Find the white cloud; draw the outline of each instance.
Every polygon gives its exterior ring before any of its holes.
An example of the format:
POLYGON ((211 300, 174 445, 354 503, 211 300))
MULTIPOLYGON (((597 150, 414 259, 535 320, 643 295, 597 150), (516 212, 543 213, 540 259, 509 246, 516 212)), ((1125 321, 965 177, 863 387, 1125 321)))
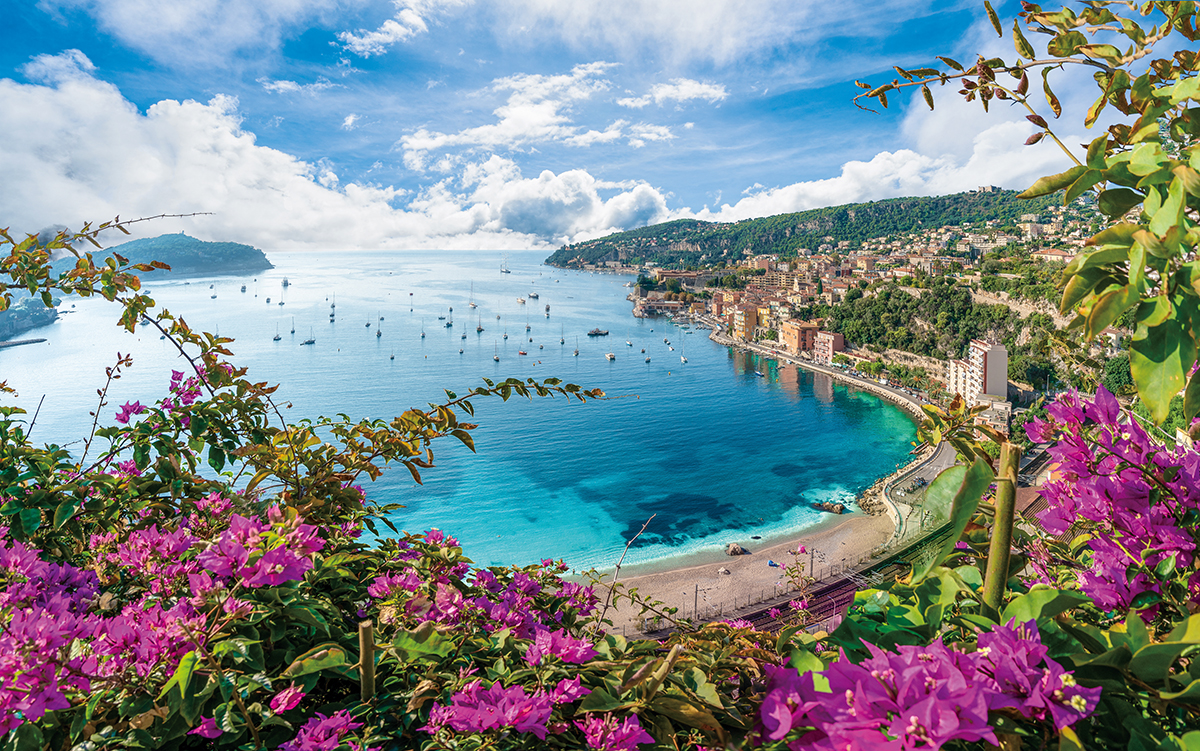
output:
POLYGON ((32 62, 48 84, 23 84, 0 78, 0 161, 10 179, 0 182, 0 204, 15 231, 59 224, 78 227, 85 221, 170 213, 211 212, 210 216, 161 221, 138 226, 143 235, 184 230, 201 238, 247 242, 265 248, 513 248, 544 247, 664 220, 668 215, 665 195, 645 182, 606 183, 579 169, 525 178, 516 164, 498 156, 457 163, 457 172, 410 193, 396 188, 342 181, 331 161, 305 162, 289 154, 257 144, 254 134, 242 129, 237 100, 220 94, 207 102, 163 100, 141 112, 111 84, 93 78, 86 57, 72 53, 32 62))
POLYGON ((576 65, 567 75, 518 75, 496 80, 491 87, 493 91, 511 91, 504 105, 493 110, 497 122, 465 129, 455 133, 441 133, 423 128, 401 138, 397 146, 403 150, 405 163, 410 169, 424 170, 428 153, 452 148, 515 149, 528 144, 550 142, 571 142, 576 146, 604 140, 604 135, 590 136, 572 123, 568 113, 572 105, 610 87, 610 83, 601 76, 613 65, 603 62, 576 65))
POLYGON ((686 78, 676 78, 665 84, 654 84, 647 95, 634 98, 623 98, 616 101, 618 105, 633 108, 643 108, 652 102, 660 106, 665 102, 683 102, 700 99, 710 103, 715 103, 725 99, 729 94, 723 85, 706 83, 686 78))
POLYGON ((361 118, 358 114, 351 113, 344 118, 341 128, 348 131, 355 129, 357 123, 361 118))
POLYGON ((99 28, 125 45, 154 59, 185 67, 205 65, 223 65, 236 58, 236 52, 273 50, 277 48, 286 30, 298 25, 315 21, 339 6, 342 0, 38 0, 38 7, 52 15, 65 10, 80 10, 92 17, 99 28))
POLYGON ((271 80, 267 78, 255 79, 268 92, 277 94, 294 93, 314 94, 327 89, 339 87, 340 85, 331 82, 320 76, 315 82, 308 84, 302 84, 289 80, 271 80))
POLYGON ((382 54, 395 44, 406 42, 418 35, 429 31, 428 23, 431 18, 452 8, 466 4, 470 0, 393 0, 395 14, 374 31, 362 30, 355 32, 340 32, 337 37, 350 51, 365 57, 382 54))
POLYGON ((644 147, 647 141, 669 141, 675 137, 667 127, 643 123, 638 123, 630 128, 629 144, 636 148, 644 147))

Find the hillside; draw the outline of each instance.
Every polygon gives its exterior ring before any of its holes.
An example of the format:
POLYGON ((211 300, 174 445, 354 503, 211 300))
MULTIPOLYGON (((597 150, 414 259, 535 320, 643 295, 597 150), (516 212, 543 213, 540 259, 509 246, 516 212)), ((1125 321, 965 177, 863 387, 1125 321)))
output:
POLYGON ((153 272, 157 274, 168 273, 178 275, 207 275, 252 273, 273 268, 263 251, 248 245, 231 242, 209 242, 196 239, 181 232, 131 241, 100 251, 95 255, 106 257, 117 253, 136 263, 147 263, 157 260, 172 266, 170 272, 153 272))
POLYGON ((799 249, 816 250, 821 244, 848 241, 853 248, 866 240, 892 234, 994 219, 1002 224, 1015 223, 1022 214, 1039 213, 1060 199, 1055 195, 1032 200, 1018 200, 1016 191, 996 190, 992 192, 969 192, 945 196, 901 198, 839 206, 728 223, 718 223, 684 219, 614 234, 596 240, 563 246, 546 260, 549 265, 564 266, 577 257, 587 264, 606 260, 653 261, 661 265, 677 263, 696 264, 707 254, 709 261, 740 259, 747 250, 755 254, 795 255, 799 249))

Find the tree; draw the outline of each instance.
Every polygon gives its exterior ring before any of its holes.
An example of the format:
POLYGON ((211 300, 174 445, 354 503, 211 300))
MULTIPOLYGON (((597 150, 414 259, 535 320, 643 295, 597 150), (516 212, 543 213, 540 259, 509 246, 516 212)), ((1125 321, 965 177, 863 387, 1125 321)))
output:
POLYGON ((1109 359, 1105 364, 1100 383, 1112 393, 1118 395, 1125 395, 1135 392, 1135 385, 1132 378, 1129 355, 1125 352, 1109 359))

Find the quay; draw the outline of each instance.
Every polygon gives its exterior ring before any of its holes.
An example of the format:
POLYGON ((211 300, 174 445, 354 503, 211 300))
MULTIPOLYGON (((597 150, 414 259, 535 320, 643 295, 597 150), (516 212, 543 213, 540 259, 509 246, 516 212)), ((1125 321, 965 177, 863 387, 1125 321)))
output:
POLYGON ((10 348, 18 346, 42 343, 48 340, 44 338, 34 338, 36 339, 17 340, 5 342, 0 342, 0 349, 10 348))

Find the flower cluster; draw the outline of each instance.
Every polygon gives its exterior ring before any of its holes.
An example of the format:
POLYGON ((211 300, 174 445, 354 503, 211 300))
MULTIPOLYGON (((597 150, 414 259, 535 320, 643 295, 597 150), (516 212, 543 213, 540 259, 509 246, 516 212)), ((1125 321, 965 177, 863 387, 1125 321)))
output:
POLYGON ((1034 623, 999 628, 980 636, 978 651, 963 652, 936 642, 928 646, 900 646, 895 653, 867 644, 872 656, 857 666, 844 656, 819 675, 829 688, 817 688, 817 673, 799 674, 788 666, 770 667, 768 690, 760 710, 761 732, 769 740, 780 740, 797 730, 798 738, 789 745, 794 749, 831 749, 864 748, 904 750, 919 748, 940 748, 953 740, 999 742, 989 722, 989 712, 1011 712, 1028 719, 1051 721, 1059 730, 1089 715, 1096 707, 1100 689, 1082 689, 1060 665, 1048 659, 1034 623))
MULTIPOLYGON (((1162 583, 1151 572, 1162 563, 1182 572, 1196 564, 1196 526, 1184 521, 1189 513, 1200 511, 1200 453, 1183 448, 1169 449, 1155 442, 1136 421, 1123 414, 1115 398, 1101 386, 1092 400, 1073 393, 1064 394, 1047 407, 1048 420, 1035 420, 1026 427, 1031 440, 1055 442, 1049 452, 1058 466, 1057 477, 1042 488, 1049 507, 1039 519, 1046 530, 1055 535, 1065 532, 1074 524, 1083 524, 1094 536, 1086 543, 1091 553, 1085 570, 1078 575, 1079 586, 1103 609, 1127 610, 1139 594, 1146 592, 1163 593, 1162 583)), ((1200 572, 1194 572, 1188 581, 1189 601, 1200 604, 1200 572)), ((1039 567, 1044 580, 1052 580, 1044 555, 1039 567)))
POLYGON ((610 714, 602 715, 590 714, 583 720, 575 723, 583 731, 589 748, 599 751, 636 751, 638 744, 654 743, 654 739, 641 726, 636 715, 629 715, 623 721, 610 714))
POLYGON ((287 519, 277 506, 269 510, 269 522, 236 515, 232 517, 229 528, 217 539, 214 545, 199 553, 197 560, 205 569, 219 576, 235 578, 240 584, 249 587, 275 586, 300 579, 312 566, 312 556, 325 546, 315 526, 302 523, 294 513, 287 519))
POLYGON ((463 689, 452 696, 451 704, 445 706, 435 705, 431 711, 428 725, 425 729, 432 734, 445 726, 459 732, 480 732, 508 727, 520 733, 532 733, 539 739, 545 739, 547 732, 547 725, 553 710, 553 698, 540 690, 529 695, 521 685, 515 685, 505 689, 498 681, 483 689, 481 681, 477 680, 466 685, 463 689))
MULTIPOLYGON (((363 726, 363 724, 355 721, 348 711, 340 710, 329 716, 318 713, 301 727, 295 738, 279 746, 280 751, 332 751, 340 746, 349 734, 363 726)), ((360 744, 351 742, 347 745, 355 751, 377 751, 376 748, 366 749, 360 744)))

